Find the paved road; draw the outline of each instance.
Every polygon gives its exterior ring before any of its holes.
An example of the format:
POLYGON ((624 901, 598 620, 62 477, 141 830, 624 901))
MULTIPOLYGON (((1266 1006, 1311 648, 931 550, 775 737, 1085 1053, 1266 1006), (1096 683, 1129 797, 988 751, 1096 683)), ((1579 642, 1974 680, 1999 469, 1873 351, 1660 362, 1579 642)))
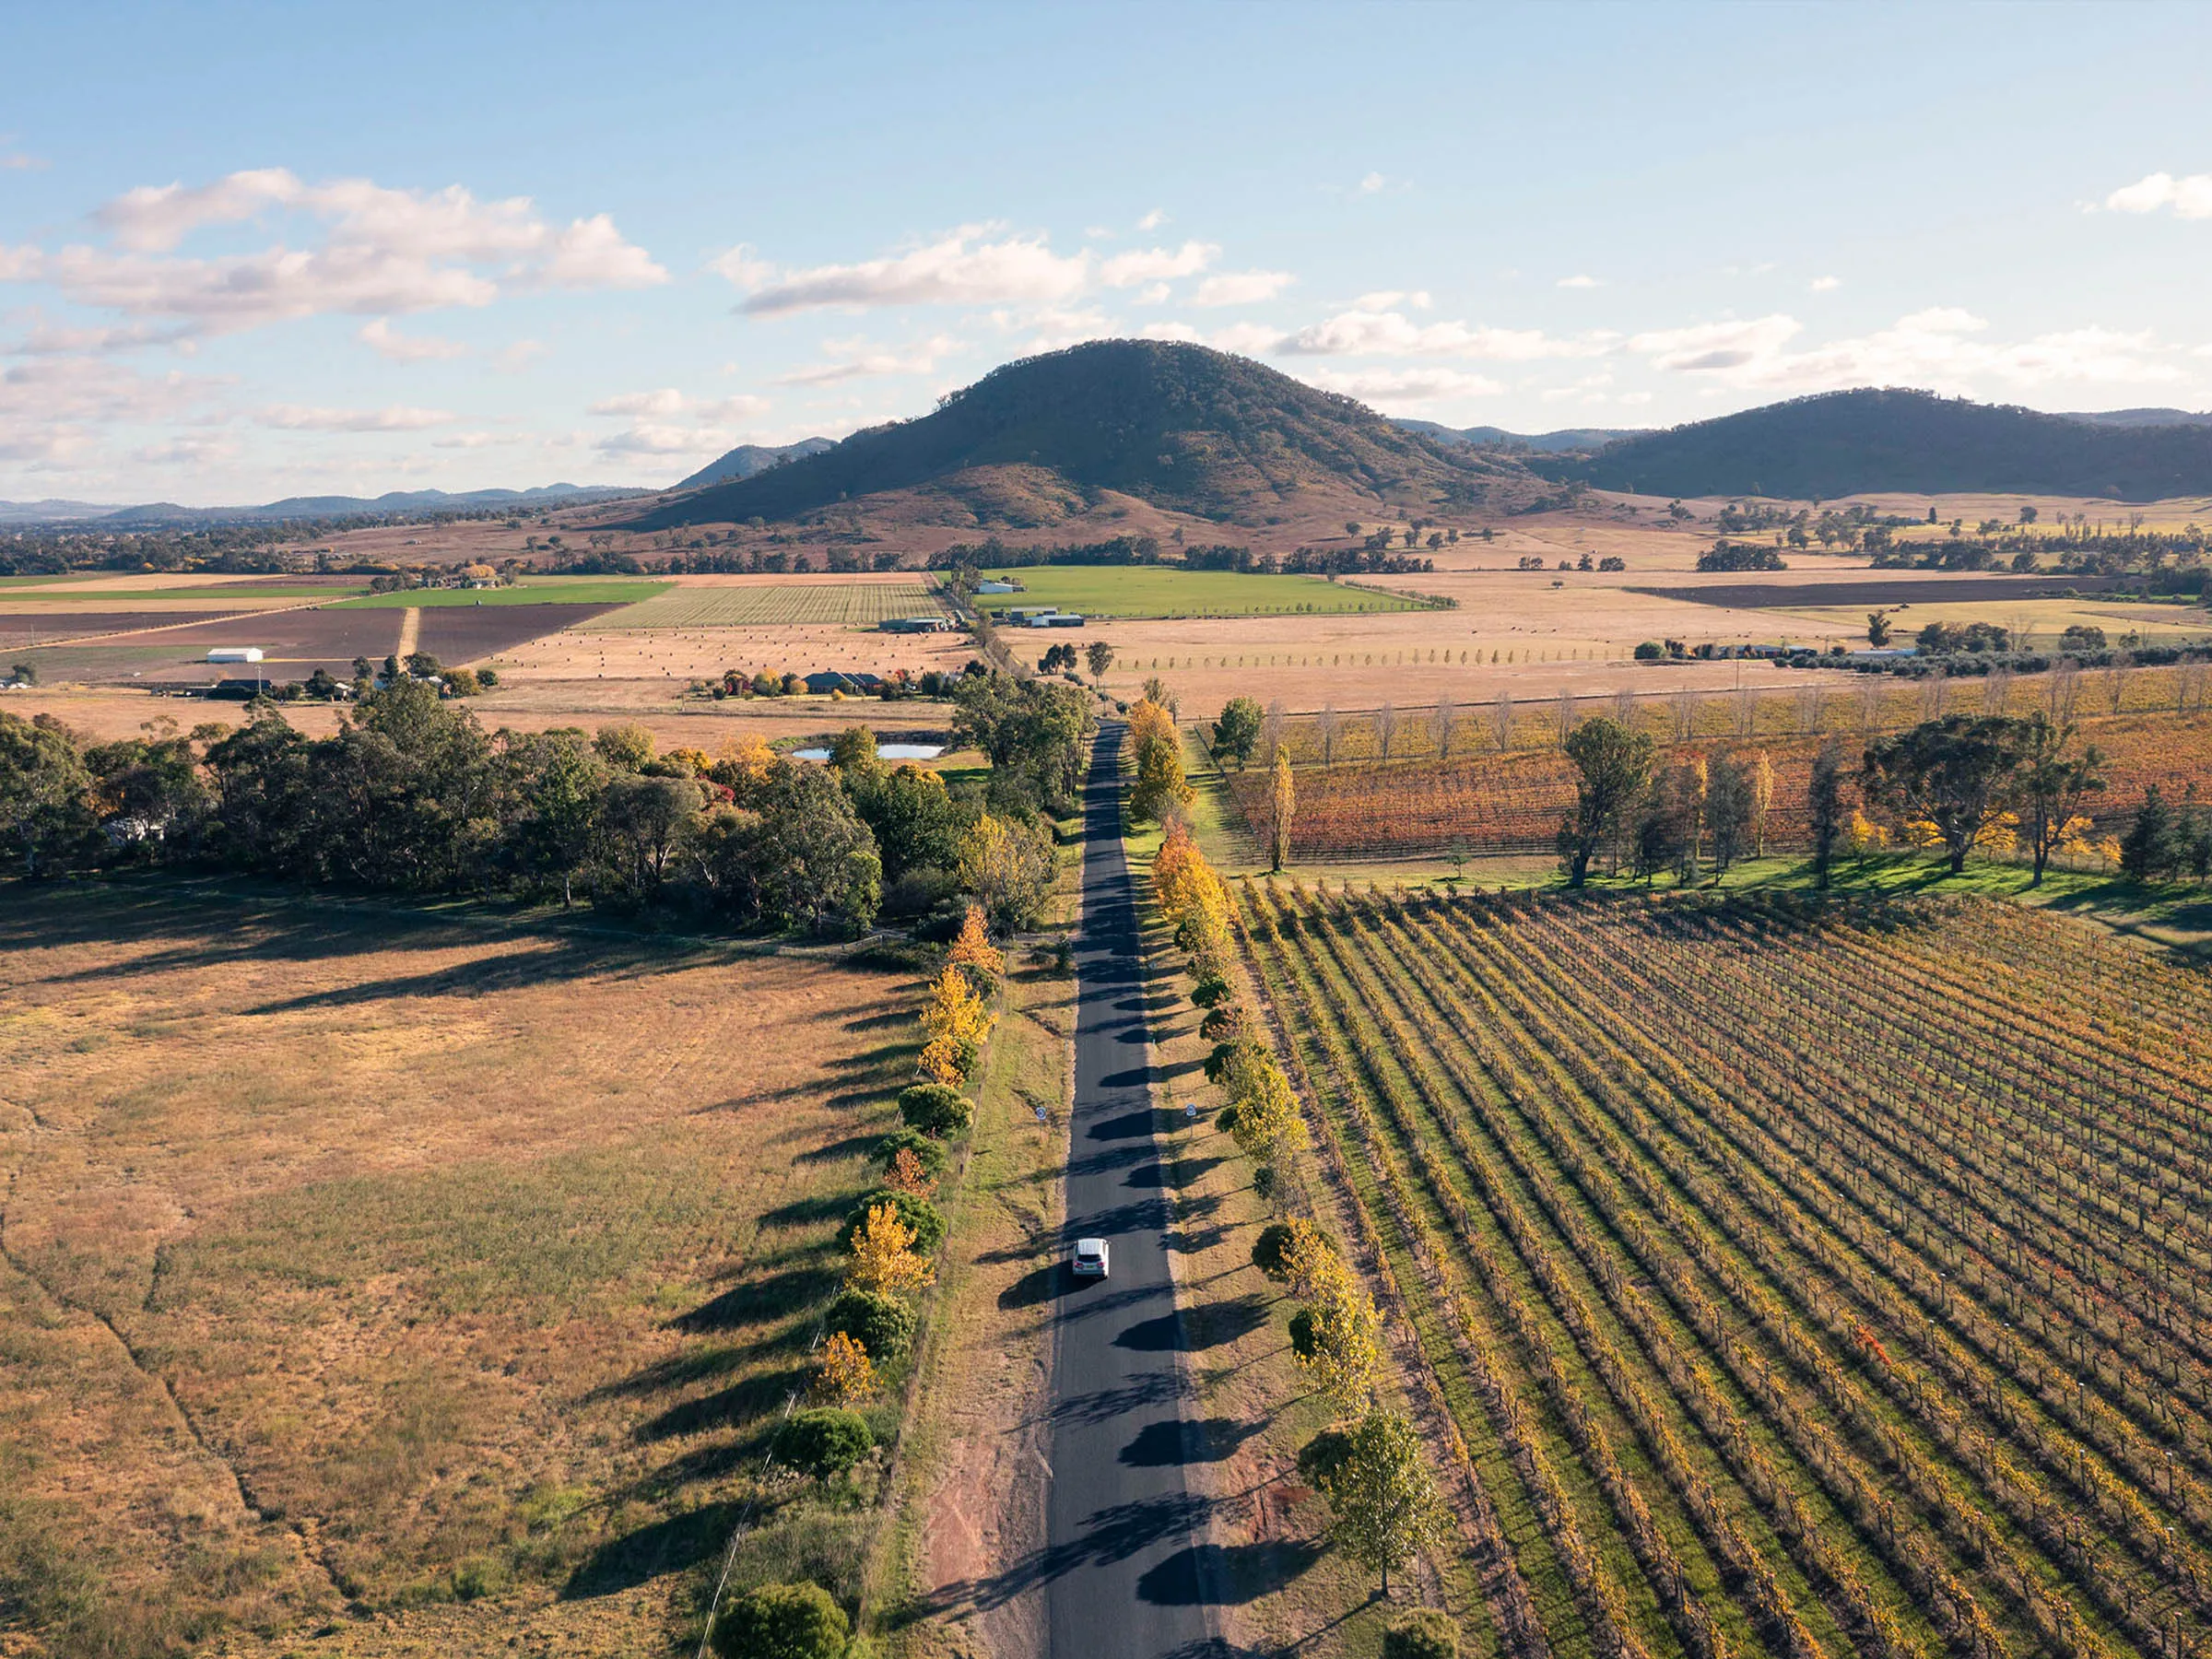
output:
POLYGON ((1047 1577, 1051 1659, 1164 1659, 1211 1653, 1201 1595, 1203 1557, 1197 1535, 1205 1506, 1186 1490, 1183 1464, 1191 1434, 1182 1417, 1177 1359, 1183 1340, 1167 1263, 1169 1216, 1153 1129, 1147 1018, 1132 882, 1120 841, 1118 762, 1123 729, 1106 729, 1096 743, 1088 788, 1083 932, 1077 955, 1080 996, 1065 1241, 1096 1234, 1112 1241, 1111 1276, 1103 1281, 1058 1278, 1047 1577))

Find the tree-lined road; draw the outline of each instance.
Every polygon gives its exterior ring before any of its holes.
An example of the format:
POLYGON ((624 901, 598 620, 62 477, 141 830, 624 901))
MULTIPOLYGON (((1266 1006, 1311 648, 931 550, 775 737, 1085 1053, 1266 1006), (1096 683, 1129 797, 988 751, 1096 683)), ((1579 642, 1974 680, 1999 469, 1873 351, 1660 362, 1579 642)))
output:
POLYGON ((1186 1489, 1183 1461, 1188 1444, 1178 1360, 1184 1341, 1166 1253, 1170 1218, 1154 1132, 1147 1002, 1132 880, 1120 839, 1119 762, 1124 731, 1116 725, 1099 735, 1088 782, 1075 1080, 1063 1256, 1077 1237, 1104 1236, 1112 1244, 1110 1277, 1077 1282, 1062 1266, 1057 1283, 1047 1585, 1052 1659, 1159 1659, 1209 1652, 1198 1535, 1205 1504, 1186 1489))

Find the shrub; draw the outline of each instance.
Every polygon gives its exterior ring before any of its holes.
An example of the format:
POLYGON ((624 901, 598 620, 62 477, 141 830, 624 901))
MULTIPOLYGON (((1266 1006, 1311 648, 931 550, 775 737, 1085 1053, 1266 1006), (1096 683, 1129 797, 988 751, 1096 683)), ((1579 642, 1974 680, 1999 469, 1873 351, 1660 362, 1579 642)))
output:
POLYGON ((912 1194, 880 1189, 866 1195, 852 1211, 839 1235, 839 1245, 850 1251, 853 1241, 865 1224, 870 1209, 888 1205, 897 1212, 899 1221, 914 1234, 912 1248, 923 1255, 933 1254, 944 1240, 947 1225, 941 1212, 927 1200, 912 1194))
POLYGON ((1191 994, 1191 1001, 1199 1007, 1209 1008, 1229 997, 1231 991, 1227 980, 1217 974, 1206 974, 1196 982, 1191 994))
POLYGON ((912 1309, 894 1296, 857 1289, 846 1289, 833 1302, 827 1317, 827 1330, 850 1335, 864 1346, 871 1357, 886 1367, 900 1364, 910 1353, 917 1324, 912 1309))
POLYGON ((1252 1259, 1253 1265, 1268 1277, 1280 1282, 1288 1275, 1288 1255, 1293 1241, 1302 1237, 1319 1243, 1334 1254, 1341 1254, 1335 1241, 1313 1223, 1301 1219, 1272 1223, 1262 1230, 1253 1247, 1252 1259))
POLYGON ((842 1659, 850 1636, 850 1623, 843 1610, 818 1583, 761 1585, 731 1606, 717 1620, 714 1631, 715 1647, 724 1659, 842 1659))
POLYGON ((1431 1609, 1419 1609, 1394 1622, 1385 1631, 1382 1651, 1384 1659, 1458 1659, 1460 1646, 1458 1630, 1444 1614, 1431 1609))
POLYGON ((911 1151, 920 1163, 924 1174, 933 1180, 941 1179, 948 1165, 948 1155, 942 1143, 912 1127, 905 1127, 884 1137, 877 1143, 875 1152, 877 1161, 887 1171, 891 1170, 900 1151, 911 1151))
POLYGON ((802 1410, 786 1420, 777 1430, 773 1444, 776 1457, 818 1480, 826 1480, 851 1469, 875 1446, 875 1438, 864 1418, 856 1412, 834 1406, 802 1410))
POLYGON ((922 1083, 906 1088, 899 1096, 899 1108, 904 1123, 926 1135, 942 1138, 965 1133, 973 1122, 974 1104, 955 1088, 943 1083, 922 1083))
POLYGON ((1312 1310, 1301 1309, 1289 1319, 1288 1325, 1288 1337, 1294 1355, 1301 1360, 1312 1360, 1318 1352, 1316 1317, 1312 1310))
POLYGON ((1639 643, 1634 649, 1633 655, 1635 661, 1641 662, 1656 661, 1663 658, 1666 653, 1662 644, 1657 641, 1646 641, 1639 643))

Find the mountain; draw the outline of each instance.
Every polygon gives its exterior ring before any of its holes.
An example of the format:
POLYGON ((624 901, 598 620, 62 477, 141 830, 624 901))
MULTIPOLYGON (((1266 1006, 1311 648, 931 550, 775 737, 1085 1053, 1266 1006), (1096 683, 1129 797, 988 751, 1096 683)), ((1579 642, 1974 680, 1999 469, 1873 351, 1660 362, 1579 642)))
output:
POLYGON ((1536 483, 1518 464, 1408 432, 1351 399, 1316 390, 1256 362, 1185 343, 1108 339, 1010 363, 942 399, 932 414, 854 433, 831 449, 741 479, 666 500, 630 523, 636 529, 795 516, 884 492, 935 492, 957 500, 982 522, 1043 523, 1085 509, 1104 490, 1217 520, 1260 514, 1300 497, 1300 506, 1381 501, 1415 508, 1479 501, 1500 485, 1533 493, 1536 483))
POLYGON ((2063 418, 2103 426, 2160 427, 2165 426, 2212 426, 2212 412, 2194 412, 2170 407, 2146 407, 2098 412, 2063 412, 2063 418))
POLYGON ((818 437, 810 437, 784 446, 740 445, 672 487, 679 491, 715 483, 743 479, 786 462, 816 454, 834 447, 833 441, 818 437))
POLYGON ((1828 499, 1861 492, 2053 494, 2140 500, 2212 492, 2212 420, 2159 420, 2166 411, 2122 411, 2143 418, 2127 424, 1948 398, 1920 391, 1863 389, 1811 396, 1612 441, 1591 456, 1530 456, 1530 466, 1551 477, 1580 479, 1596 487, 1674 497, 1754 495, 1796 499, 1828 499))
POLYGON ((1564 429, 1535 434, 1516 433, 1491 425, 1455 429, 1422 419, 1395 418, 1395 424, 1448 444, 1539 453, 1566 453, 1594 452, 1615 439, 1641 435, 1650 429, 1564 429))
POLYGON ((642 492, 625 487, 582 487, 561 483, 521 490, 496 488, 453 493, 434 489, 388 492, 374 499, 350 496, 293 497, 258 505, 192 509, 165 501, 118 508, 98 508, 77 516, 117 526, 232 524, 361 516, 408 516, 445 511, 460 512, 505 507, 528 508, 579 505, 621 499, 642 492))
POLYGON ((26 502, 0 501, 0 525, 27 525, 66 523, 100 518, 114 511, 113 506, 55 499, 26 502))

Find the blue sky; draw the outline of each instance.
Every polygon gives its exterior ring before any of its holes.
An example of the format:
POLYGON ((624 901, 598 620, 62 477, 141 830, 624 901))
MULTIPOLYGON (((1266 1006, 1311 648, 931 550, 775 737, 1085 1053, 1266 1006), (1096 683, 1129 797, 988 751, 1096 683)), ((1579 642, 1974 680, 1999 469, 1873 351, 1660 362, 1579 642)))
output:
POLYGON ((1006 359, 1105 334, 1204 339, 1399 414, 1521 429, 1666 424, 1844 384, 1909 384, 2050 408, 2212 405, 2212 8, 2194 6, 10 6, 0 34, 0 497, 236 502, 304 491, 674 480, 736 441, 778 442, 911 414, 1006 359))

